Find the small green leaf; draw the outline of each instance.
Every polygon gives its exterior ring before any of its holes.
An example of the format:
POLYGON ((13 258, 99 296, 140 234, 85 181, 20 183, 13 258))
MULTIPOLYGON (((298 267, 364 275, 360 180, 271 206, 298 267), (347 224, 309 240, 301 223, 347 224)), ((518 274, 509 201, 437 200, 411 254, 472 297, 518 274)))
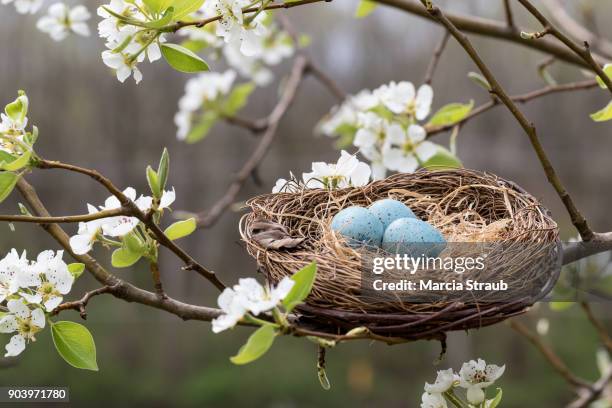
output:
POLYGON ((174 6, 174 20, 178 21, 201 8, 201 7, 205 0, 174 0, 173 4, 174 6))
POLYGON ((298 305, 304 301, 310 293, 316 278, 317 270, 317 266, 315 261, 314 261, 294 274, 291 278, 295 283, 290 291, 283 301, 283 305, 288 312, 292 311, 294 307, 298 305))
POLYGON ((133 252, 126 248, 122 247, 117 249, 113 252, 111 262, 113 267, 118 268, 126 268, 131 266, 138 262, 142 256, 139 252, 133 252))
POLYGON ((574 302, 569 302, 558 301, 554 302, 550 302, 549 305, 550 310, 558 312, 566 310, 570 308, 574 305, 574 302))
POLYGON ((246 344, 241 347, 237 355, 230 358, 231 362, 237 365, 244 365, 256 360, 265 354, 269 350, 273 343, 277 333, 273 325, 264 325, 255 331, 249 338, 246 344))
POLYGON ((96 347, 92 336, 86 327, 74 322, 66 321, 60 321, 51 325, 52 337, 56 349, 62 358, 69 364, 77 368, 89 370, 98 371, 98 367, 96 359, 96 347))
POLYGON ((255 88, 255 84, 250 82, 248 83, 242 84, 235 87, 225 101, 222 110, 225 115, 232 116, 245 106, 251 93, 252 93, 255 88))
POLYGON ((0 172, 0 203, 4 201, 12 192, 20 176, 14 173, 10 172, 0 172))
POLYGON ((0 159, 0 170, 12 171, 16 171, 21 169, 25 167, 29 164, 32 153, 30 150, 27 150, 17 157, 13 156, 15 160, 4 162, 0 159))
POLYGON ((122 238, 122 242, 123 246, 127 251, 131 253, 143 255, 146 249, 144 244, 140 238, 134 233, 131 233, 126 235, 122 238))
POLYGON ((596 122, 602 122, 610 120, 612 120, 612 100, 606 107, 601 110, 590 115, 591 118, 596 122))
POLYGON ((200 118, 199 122, 193 127, 189 133, 186 138, 186 142, 190 144, 196 143, 206 137, 211 129, 217 121, 219 117, 218 113, 214 111, 206 111, 200 118))
POLYGON ((163 192, 166 186, 169 172, 169 154, 167 148, 164 148, 160 161, 157 172, 158 180, 158 184, 160 189, 160 193, 163 192))
POLYGON ((208 71, 209 67, 205 61, 197 55, 188 49, 176 44, 161 44, 161 50, 165 59, 171 67, 180 72, 188 73, 192 73, 204 71, 208 71))
MULTIPOLYGON (((606 64, 603 68, 604 73, 612 80, 612 64, 606 64)), ((606 85, 600 76, 597 76, 596 80, 601 88, 606 89, 607 87, 606 85)))
POLYGON ((153 169, 151 166, 147 166, 146 171, 147 181, 149 185, 151 191, 156 198, 160 198, 162 193, 161 192, 158 174, 153 169))
POLYGON ((484 88, 485 90, 490 91, 491 87, 489 83, 486 78, 484 78, 481 74, 474 72, 469 72, 467 76, 478 85, 484 88))
POLYGON ((29 102, 25 92, 19 90, 19 95, 16 100, 12 102, 5 106, 5 112, 7 116, 18 123, 22 123, 26 117, 28 112, 29 102))
POLYGON ((84 272, 86 266, 82 263, 72 263, 68 265, 68 270, 75 279, 79 278, 84 272))
POLYGON ((371 0, 360 0, 355 13, 355 17, 358 18, 364 18, 371 14, 376 8, 378 4, 375 2, 371 0))
POLYGON ((173 7, 169 7, 158 20, 153 21, 144 23, 143 25, 149 28, 158 29, 163 27, 170 23, 172 20, 173 22, 174 14, 174 9, 173 7))
POLYGON ((428 124, 432 126, 443 126, 456 124, 467 117, 471 111, 474 105, 474 101, 470 101, 469 104, 454 103, 448 104, 439 109, 433 116, 430 120, 428 124))
POLYGON ((155 15, 157 15, 161 13, 169 8, 174 5, 174 0, 143 0, 144 3, 151 12, 155 15))
POLYGON ((494 399, 487 401, 486 407, 489 408, 496 408, 499 404, 501 402, 503 393, 501 388, 497 388, 497 393, 494 399))
POLYGON ((463 166, 462 162, 453 154, 448 150, 441 146, 437 146, 437 153, 421 165, 423 168, 435 170, 448 169, 453 169, 462 168, 463 166))
POLYGON ((197 223, 195 218, 191 218, 186 220, 177 222, 169 226, 164 232, 170 240, 176 240, 188 236, 193 233, 196 229, 197 223))

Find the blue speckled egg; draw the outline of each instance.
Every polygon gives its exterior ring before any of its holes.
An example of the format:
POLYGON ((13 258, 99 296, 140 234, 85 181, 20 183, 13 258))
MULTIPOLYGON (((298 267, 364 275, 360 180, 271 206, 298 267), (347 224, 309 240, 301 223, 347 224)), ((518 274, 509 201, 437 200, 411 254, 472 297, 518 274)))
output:
POLYGON ((343 209, 334 216, 331 223, 331 229, 341 234, 349 240, 349 245, 355 247, 366 245, 373 246, 380 246, 384 230, 383 226, 379 219, 371 213, 368 209, 362 207, 354 206, 343 209))
POLYGON ((392 222, 384 232, 382 244, 382 248, 389 253, 404 254, 414 257, 423 255, 431 257, 435 257, 439 255, 446 246, 446 241, 440 232, 435 228, 426 222, 413 218, 402 218, 392 222))
POLYGON ((409 207, 400 201, 392 199, 384 199, 375 202, 368 208, 371 213, 378 217, 383 224, 383 228, 386 230, 389 225, 394 221, 401 218, 417 218, 409 207))

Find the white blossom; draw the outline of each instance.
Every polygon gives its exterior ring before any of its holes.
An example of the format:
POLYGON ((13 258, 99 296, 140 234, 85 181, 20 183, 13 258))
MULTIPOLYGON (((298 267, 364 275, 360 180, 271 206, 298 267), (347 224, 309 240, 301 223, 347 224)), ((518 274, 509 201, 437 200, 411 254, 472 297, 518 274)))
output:
POLYGON ((385 106, 392 112, 396 114, 405 113, 414 117, 418 120, 423 120, 429 115, 433 96, 433 89, 427 84, 421 86, 415 94, 414 84, 404 81, 398 83, 392 82, 379 88, 376 92, 385 106))
POLYGON ((17 333, 11 337, 9 343, 5 346, 6 352, 5 357, 16 356, 20 354, 25 348, 28 341, 35 341, 35 335, 45 327, 45 316, 43 310, 37 307, 32 310, 22 299, 12 299, 7 302, 8 313, 0 319, 0 333, 17 333))
POLYGON ((17 292, 20 288, 38 284, 40 280, 32 270, 26 256, 25 250, 20 257, 15 249, 12 249, 0 262, 0 302, 2 302, 9 296, 17 292))
POLYGON ((337 163, 331 164, 320 162, 314 162, 312 165, 312 171, 308 173, 303 173, 303 182, 307 188, 327 188, 331 189, 351 187, 358 187, 366 185, 370 181, 371 170, 368 165, 358 160, 355 156, 350 154, 343 150, 337 163))
POLYGON ((13 3, 18 13, 23 14, 34 14, 39 11, 43 4, 45 0, 1 0, 2 5, 13 3))
POLYGON ((406 131, 398 124, 394 124, 389 127, 387 135, 387 145, 384 151, 383 163, 388 169, 404 172, 413 172, 423 163, 436 154, 436 145, 425 140, 426 136, 426 132, 424 128, 418 125, 410 125, 406 131))
POLYGON ((485 361, 479 358, 477 361, 472 360, 463 364, 459 374, 459 386, 467 390, 467 398, 470 403, 476 405, 481 403, 485 400, 485 395, 483 389, 488 387, 494 383, 505 372, 505 366, 487 365, 485 361))
POLYGON ((83 36, 90 36, 90 31, 86 22, 90 19, 91 15, 85 6, 81 5, 70 8, 65 3, 55 3, 49 7, 47 15, 40 18, 37 23, 37 28, 42 31, 50 35, 53 40, 58 41, 64 40, 71 32, 83 36))
POLYGON ((295 283, 292 279, 285 277, 275 287, 263 286, 252 278, 244 278, 239 280, 239 283, 232 288, 226 288, 221 294, 218 299, 218 305, 224 313, 212 321, 212 329, 215 334, 233 327, 243 318, 246 313, 251 313, 255 315, 271 310, 280 304, 280 303, 288 294, 295 283))
POLYGON ((436 381, 432 384, 426 383, 424 388, 427 393, 433 394, 437 393, 441 394, 451 389, 456 381, 458 381, 458 377, 454 373, 452 367, 451 369, 443 370, 438 371, 436 381))
POLYGON ((250 4, 248 0, 213 0, 209 2, 208 7, 221 17, 216 26, 216 34, 224 39, 225 43, 233 43, 239 46, 240 51, 247 56, 253 56, 261 51, 261 44, 257 38, 266 34, 268 28, 263 24, 266 17, 266 13, 262 11, 253 18, 250 16, 244 17, 242 9, 250 4))
POLYGON ((21 292, 21 296, 30 303, 35 304, 42 304, 47 312, 54 310, 63 301, 63 296, 69 293, 74 282, 74 276, 69 272, 67 264, 63 260, 63 250, 56 253, 52 251, 44 251, 38 255, 36 262, 32 266, 32 270, 36 272, 42 279, 33 293, 21 292))
POLYGON ((137 65, 138 61, 133 59, 130 55, 122 52, 117 53, 110 50, 107 50, 102 53, 102 59, 105 65, 114 70, 118 80, 122 83, 133 74, 134 79, 137 84, 142 80, 143 76, 137 65))
POLYGON ((432 394, 425 392, 422 396, 421 408, 447 408, 447 402, 441 394, 436 393, 432 394))

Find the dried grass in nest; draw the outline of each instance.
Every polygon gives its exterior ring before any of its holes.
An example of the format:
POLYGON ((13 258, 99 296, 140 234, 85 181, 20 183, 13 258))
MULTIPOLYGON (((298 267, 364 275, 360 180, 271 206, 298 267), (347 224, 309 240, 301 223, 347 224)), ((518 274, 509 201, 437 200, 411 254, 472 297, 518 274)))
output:
MULTIPOLYGON (((559 273, 550 263, 550 256, 558 251, 558 228, 546 209, 532 196, 513 183, 493 175, 470 170, 460 169, 398 174, 363 187, 329 191, 318 189, 303 189, 295 193, 270 194, 256 197, 246 203, 252 210, 241 219, 240 232, 249 252, 257 261, 268 280, 274 283, 316 260, 318 267, 317 280, 306 304, 300 307, 300 322, 307 326, 341 335, 352 328, 364 326, 377 335, 396 336, 408 339, 439 338, 445 331, 474 328, 492 324, 522 312, 550 290, 559 273), (428 222, 440 230, 448 242, 503 243, 503 249, 496 252, 483 277, 500 276, 510 285, 525 291, 524 297, 488 302, 484 298, 446 299, 442 296, 432 303, 416 299, 394 298, 373 301, 362 294, 362 261, 376 249, 348 247, 343 238, 330 229, 331 218, 341 209, 354 205, 367 206, 382 198, 394 198, 407 204, 419 218, 428 222), (267 226, 274 226, 264 233, 266 240, 260 239, 267 226)), ((442 281, 456 277, 448 272, 426 271, 442 281)))

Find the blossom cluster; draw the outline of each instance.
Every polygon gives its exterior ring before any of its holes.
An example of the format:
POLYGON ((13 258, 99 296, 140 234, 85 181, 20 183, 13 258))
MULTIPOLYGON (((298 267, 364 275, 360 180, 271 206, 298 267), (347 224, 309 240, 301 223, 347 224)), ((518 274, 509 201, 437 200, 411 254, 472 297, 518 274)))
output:
MULTIPOLYGON (((457 398, 452 390, 456 387, 465 388, 467 400, 472 405, 479 406, 486 400, 485 389, 493 384, 498 379, 502 376, 505 370, 505 366, 500 367, 496 365, 488 364, 482 359, 476 360, 472 360, 463 364, 459 372, 455 373, 452 368, 445 370, 438 371, 436 381, 432 384, 426 383, 422 397, 421 408, 448 408, 447 397, 457 398)), ((485 402, 489 403, 485 406, 490 406, 490 400, 485 402)))
POLYGON ((28 119, 27 115, 29 106, 29 99, 25 93, 21 92, 16 100, 5 108, 5 113, 0 113, 0 151, 11 155, 22 154, 25 148, 26 128, 28 124, 28 119), (21 107, 18 109, 11 109, 11 105, 21 107))
POLYGON ((69 270, 68 265, 62 260, 63 252, 44 251, 38 255, 36 261, 27 261, 25 250, 21 256, 13 248, 0 262, 0 302, 6 301, 7 313, 0 313, 0 333, 14 333, 6 347, 6 357, 19 355, 25 348, 28 341, 35 341, 35 335, 45 327, 46 318, 45 312, 49 313, 59 306, 63 300, 63 296, 70 292, 75 279, 69 270))
MULTIPOLYGON (((71 248, 75 254, 82 255, 88 253, 92 248, 96 241, 109 242, 110 239, 123 237, 132 232, 141 222, 137 217, 121 216, 101 218, 86 222, 79 222, 78 233, 70 238, 70 244, 71 248)), ((165 191, 161 197, 159 203, 155 203, 152 197, 142 195, 137 198, 137 194, 134 188, 129 187, 123 191, 124 195, 136 204, 141 211, 146 212, 152 209, 161 210, 168 208, 175 200, 176 195, 174 189, 170 191, 165 191)), ((114 195, 105 200, 105 204, 97 208, 91 204, 87 204, 88 214, 95 214, 101 211, 118 209, 121 208, 121 203, 114 195)))
POLYGON ((152 63, 161 58, 160 44, 165 41, 164 35, 158 30, 146 27, 146 23, 151 18, 143 12, 145 6, 141 0, 133 1, 111 0, 111 2, 98 8, 97 13, 102 19, 98 25, 98 33, 101 38, 105 39, 107 50, 102 52, 102 59, 105 65, 114 70, 119 81, 123 82, 132 75, 137 84, 144 78, 137 65, 147 59, 152 63), (128 24, 116 16, 121 16, 134 22, 134 24, 128 24))
POLYGON ((427 133, 425 129, 419 122, 427 118, 430 113, 434 90, 428 85, 422 85, 417 91, 412 83, 404 81, 399 83, 393 82, 381 86, 373 91, 364 90, 353 96, 348 97, 344 103, 336 107, 320 124, 320 131, 327 136, 339 136, 360 149, 360 153, 370 161, 374 179, 383 179, 388 170, 403 172, 413 172, 421 165, 436 154, 437 148, 435 144, 425 140, 427 133))
POLYGON ((196 77, 189 79, 185 87, 185 93, 179 101, 179 110, 176 114, 174 119, 178 129, 176 137, 180 140, 185 140, 192 127, 192 123, 196 114, 201 110, 205 111, 215 105, 221 97, 227 96, 231 89, 236 77, 236 72, 232 70, 228 70, 223 73, 209 72, 200 74, 196 77))
POLYGON ((370 181, 371 173, 370 167, 365 163, 359 161, 356 157, 343 150, 340 157, 336 163, 316 162, 312 163, 312 171, 307 173, 303 173, 301 183, 296 180, 289 180, 282 178, 278 179, 272 191, 273 193, 297 191, 300 188, 313 188, 336 189, 365 186, 370 181))
POLYGON ((295 283, 292 279, 285 277, 280 281, 276 287, 263 286, 252 278, 244 278, 239 280, 239 283, 232 288, 226 288, 221 294, 218 299, 218 305, 224 313, 212 321, 212 332, 217 333, 232 328, 249 313, 256 316, 264 312, 269 311, 277 307, 280 303, 289 293, 295 283))

